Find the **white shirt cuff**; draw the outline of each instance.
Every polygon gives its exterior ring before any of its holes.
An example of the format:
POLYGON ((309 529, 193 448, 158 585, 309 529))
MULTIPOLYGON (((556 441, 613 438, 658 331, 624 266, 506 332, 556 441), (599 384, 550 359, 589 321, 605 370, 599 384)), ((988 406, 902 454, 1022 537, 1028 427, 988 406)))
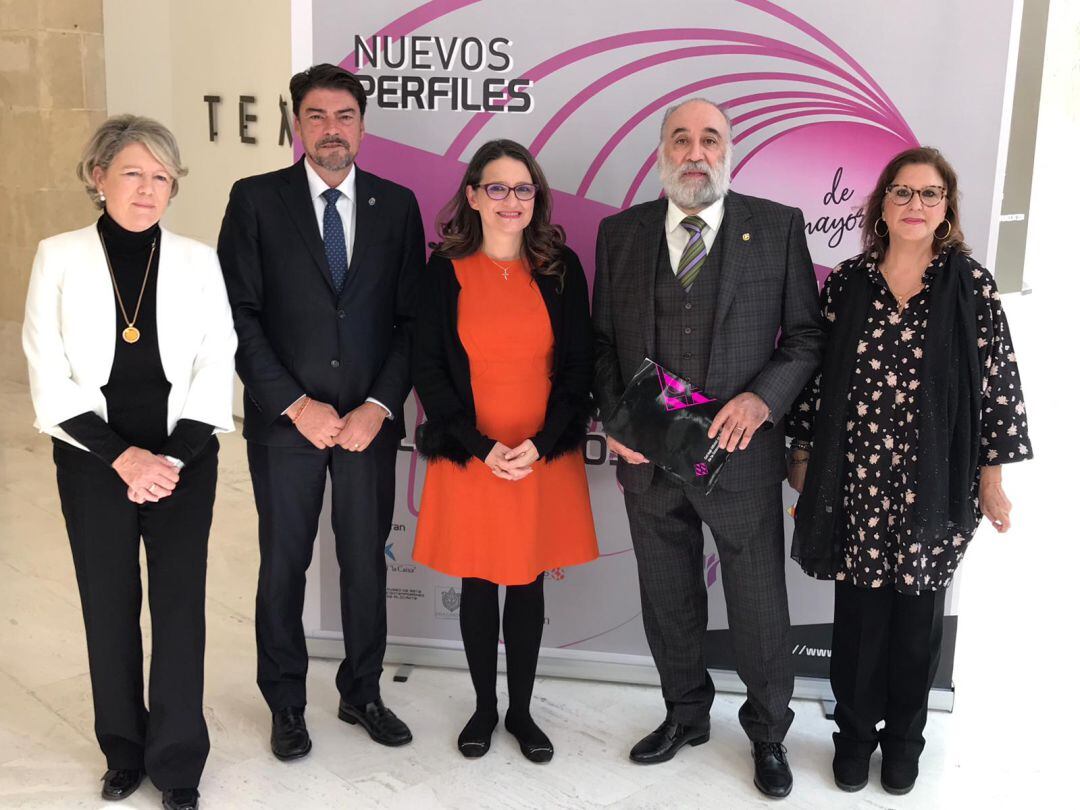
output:
POLYGON ((391 410, 384 404, 378 400, 370 397, 368 397, 364 402, 370 402, 379 405, 386 413, 386 417, 393 422, 394 416, 391 410))
POLYGON ((289 405, 280 415, 286 415, 291 408, 305 398, 308 394, 303 394, 291 403, 289 405))

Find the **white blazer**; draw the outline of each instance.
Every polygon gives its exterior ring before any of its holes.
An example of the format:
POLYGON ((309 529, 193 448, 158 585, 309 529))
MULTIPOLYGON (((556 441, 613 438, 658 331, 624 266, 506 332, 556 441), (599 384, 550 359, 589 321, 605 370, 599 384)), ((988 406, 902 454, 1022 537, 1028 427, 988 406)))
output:
MULTIPOLYGON (((36 429, 86 450, 58 426, 65 420, 91 410, 107 420, 106 400, 101 390, 111 375, 116 345, 116 296, 95 224, 85 228, 56 235, 40 242, 32 267, 22 334, 23 348, 27 358, 36 429)), ((165 376, 171 384, 167 407, 167 425, 170 435, 181 417, 213 425, 215 434, 234 430, 232 410, 234 358, 237 343, 230 307, 216 252, 210 247, 162 228, 157 287, 157 328, 160 356, 165 376)))

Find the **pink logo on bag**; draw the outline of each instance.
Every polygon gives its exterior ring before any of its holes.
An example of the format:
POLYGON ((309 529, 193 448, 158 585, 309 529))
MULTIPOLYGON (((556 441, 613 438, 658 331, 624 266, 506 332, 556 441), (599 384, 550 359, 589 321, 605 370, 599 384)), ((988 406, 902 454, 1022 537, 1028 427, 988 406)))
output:
POLYGON ((696 476, 701 477, 707 476, 709 474, 709 470, 707 464, 703 463, 697 463, 694 468, 696 476))
POLYGON ((666 409, 670 411, 708 403, 715 400, 704 395, 699 391, 668 372, 657 366, 657 371, 663 390, 666 409))

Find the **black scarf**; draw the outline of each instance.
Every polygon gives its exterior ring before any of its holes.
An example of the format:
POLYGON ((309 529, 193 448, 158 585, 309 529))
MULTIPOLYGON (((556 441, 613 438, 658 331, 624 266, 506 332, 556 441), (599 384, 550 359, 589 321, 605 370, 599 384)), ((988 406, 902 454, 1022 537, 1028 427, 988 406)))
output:
MULTIPOLYGON (((973 495, 979 452, 981 393, 973 278, 967 258, 952 249, 932 285, 925 346, 918 393, 918 437, 914 516, 914 541, 925 545, 953 534, 973 531, 976 523, 973 495)), ((862 263, 852 271, 834 307, 837 316, 829 334, 823 358, 820 405, 814 424, 812 451, 803 491, 798 503, 791 556, 812 576, 829 577, 842 570, 844 547, 842 508, 848 398, 858 342, 862 337, 871 300, 871 282, 866 266, 870 258, 864 255, 862 263)))

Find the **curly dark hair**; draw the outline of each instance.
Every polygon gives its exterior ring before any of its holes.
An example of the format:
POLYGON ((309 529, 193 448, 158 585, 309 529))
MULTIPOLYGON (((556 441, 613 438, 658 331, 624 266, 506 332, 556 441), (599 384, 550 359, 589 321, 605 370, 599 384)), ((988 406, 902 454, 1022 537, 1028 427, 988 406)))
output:
POLYGON ((461 258, 474 254, 482 248, 483 232, 479 213, 468 204, 466 188, 478 189, 484 168, 488 163, 503 157, 509 157, 524 164, 537 188, 532 219, 523 232, 523 253, 533 275, 549 275, 558 277, 561 289, 564 273, 561 256, 565 241, 565 232, 561 226, 551 224, 552 197, 549 184, 538 163, 525 146, 511 140, 501 139, 487 142, 479 148, 470 161, 458 189, 438 215, 438 232, 442 241, 430 243, 435 252, 450 259, 461 258))
POLYGON ((889 244, 888 232, 883 236, 877 232, 877 223, 881 220, 886 188, 894 181, 901 168, 907 165, 928 165, 933 167, 943 179, 946 189, 946 221, 951 225, 944 238, 939 238, 935 230, 932 250, 935 254, 948 247, 954 247, 965 255, 970 255, 971 249, 964 240, 964 235, 960 224, 958 179, 955 171, 939 150, 932 147, 923 146, 906 150, 893 157, 883 169, 873 190, 865 202, 862 241, 864 249, 884 256, 889 244))

